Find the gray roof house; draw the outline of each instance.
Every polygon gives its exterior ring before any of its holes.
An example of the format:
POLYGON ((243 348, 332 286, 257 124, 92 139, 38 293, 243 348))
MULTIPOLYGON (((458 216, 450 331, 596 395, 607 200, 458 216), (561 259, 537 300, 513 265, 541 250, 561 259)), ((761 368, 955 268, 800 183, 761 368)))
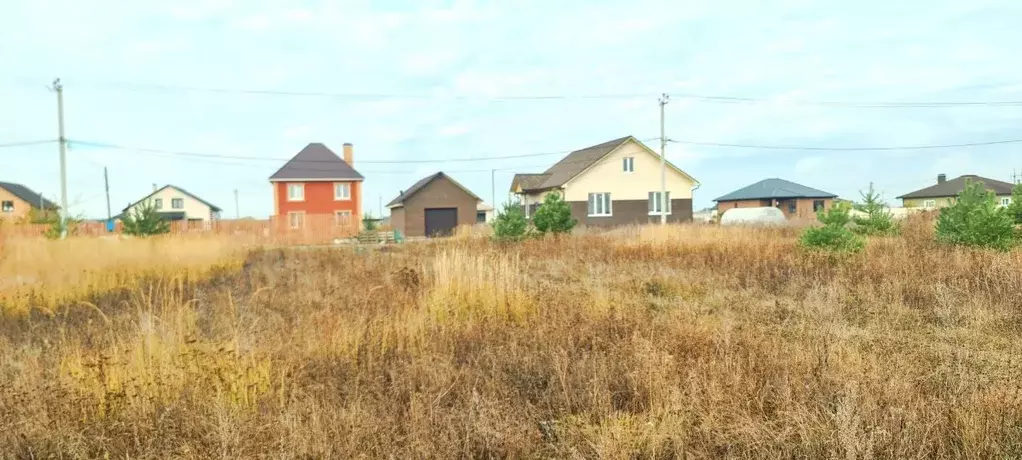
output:
POLYGON ((279 181, 349 180, 364 180, 364 177, 351 166, 351 144, 344 144, 346 159, 342 160, 338 155, 322 143, 310 143, 300 151, 268 179, 272 182, 279 181))
POLYGON ((967 182, 978 182, 983 184, 985 188, 993 192, 999 197, 1010 197, 1010 196, 1015 185, 1011 183, 983 177, 975 175, 964 175, 948 181, 945 174, 939 174, 935 185, 911 192, 896 198, 905 200, 922 199, 953 198, 963 191, 967 182))
POLYGON ((40 194, 21 184, 6 182, 0 182, 0 188, 5 190, 16 197, 28 203, 35 208, 42 209, 56 209, 60 207, 40 194))
POLYGON ((789 218, 812 218, 817 211, 830 207, 837 195, 832 193, 799 184, 779 178, 768 178, 714 199, 717 203, 718 211, 722 213, 729 209, 753 207, 777 207, 786 213, 789 218))

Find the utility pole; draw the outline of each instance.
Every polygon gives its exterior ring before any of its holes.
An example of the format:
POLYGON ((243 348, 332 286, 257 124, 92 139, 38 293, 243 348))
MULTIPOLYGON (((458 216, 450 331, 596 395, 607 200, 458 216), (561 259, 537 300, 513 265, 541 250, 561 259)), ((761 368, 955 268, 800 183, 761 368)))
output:
POLYGON ((665 126, 665 106, 668 102, 669 98, 668 94, 663 93, 659 100, 660 112, 660 133, 661 175, 660 213, 661 219, 661 225, 666 225, 667 217, 667 211, 669 204, 667 201, 666 188, 666 168, 665 151, 666 147, 665 126))
POLYGON ((382 193, 380 193, 379 195, 378 193, 379 207, 379 214, 378 218, 382 219, 383 217, 383 200, 382 193))
POLYGON ((495 201, 495 175, 496 169, 491 169, 491 201, 490 205, 495 208, 496 208, 497 205, 495 201))
POLYGON ((106 200, 108 215, 108 222, 112 221, 112 214, 110 201, 109 186, 107 167, 104 165, 104 178, 105 188, 106 200))
POLYGON ((61 223, 61 239, 66 238, 67 234, 67 225, 68 207, 66 177, 66 141, 64 129, 63 98, 62 85, 59 78, 53 81, 53 90, 57 93, 58 113, 58 130, 59 134, 58 141, 59 145, 60 163, 61 201, 60 217, 61 223))
POLYGON ((236 219, 240 219, 240 212, 239 199, 238 190, 234 188, 234 194, 236 210, 236 219))

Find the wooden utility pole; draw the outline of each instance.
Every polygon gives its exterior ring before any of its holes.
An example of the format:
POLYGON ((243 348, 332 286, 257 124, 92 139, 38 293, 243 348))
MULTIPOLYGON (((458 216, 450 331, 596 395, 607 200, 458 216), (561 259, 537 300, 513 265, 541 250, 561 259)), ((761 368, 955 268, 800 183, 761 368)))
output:
POLYGON ((61 80, 58 78, 53 81, 52 89, 57 93, 58 115, 58 131, 59 135, 58 139, 59 147, 60 171, 61 197, 60 222, 61 220, 61 239, 66 238, 67 234, 68 201, 67 196, 66 171, 66 141, 64 129, 63 96, 61 80))
POLYGON ((668 102, 669 98, 668 94, 663 93, 659 100, 660 112, 660 139, 661 169, 661 178, 660 207, 661 225, 665 225, 667 221, 667 211, 669 204, 667 201, 666 180, 666 168, 665 151, 666 147, 665 126, 665 106, 668 102))

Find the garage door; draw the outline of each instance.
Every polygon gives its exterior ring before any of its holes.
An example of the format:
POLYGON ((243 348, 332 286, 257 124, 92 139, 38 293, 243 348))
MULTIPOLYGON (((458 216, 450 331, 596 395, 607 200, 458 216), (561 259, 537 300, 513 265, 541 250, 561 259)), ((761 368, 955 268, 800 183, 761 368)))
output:
POLYGON ((442 236, 447 236, 451 235, 458 222, 457 208, 427 208, 425 211, 425 233, 427 237, 442 236))

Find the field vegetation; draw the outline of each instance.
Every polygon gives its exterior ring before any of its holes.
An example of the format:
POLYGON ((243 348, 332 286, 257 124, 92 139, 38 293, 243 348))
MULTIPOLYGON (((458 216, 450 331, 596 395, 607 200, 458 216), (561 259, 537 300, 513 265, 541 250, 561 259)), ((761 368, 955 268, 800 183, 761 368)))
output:
POLYGON ((121 255, 98 240, 73 240, 4 247, 0 274, 37 277, 32 298, 5 296, 0 339, 0 457, 13 458, 835 458, 1020 458, 1022 447, 1022 252, 969 249, 935 243, 933 219, 905 221, 898 236, 870 237, 862 251, 841 257, 803 249, 796 229, 744 229, 707 226, 649 226, 507 242, 469 231, 442 242, 412 243, 375 249, 257 250, 244 253, 234 243, 156 239, 119 243, 121 255))

